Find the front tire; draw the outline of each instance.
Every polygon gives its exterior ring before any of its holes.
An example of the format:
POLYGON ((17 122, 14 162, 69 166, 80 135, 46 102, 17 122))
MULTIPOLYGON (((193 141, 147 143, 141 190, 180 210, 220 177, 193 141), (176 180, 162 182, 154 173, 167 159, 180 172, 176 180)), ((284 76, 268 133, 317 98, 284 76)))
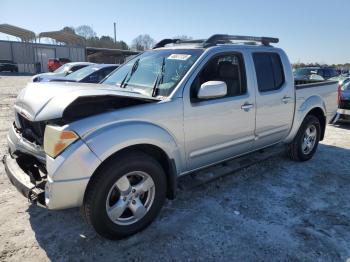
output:
POLYGON ((294 139, 289 145, 288 151, 291 159, 297 161, 306 161, 312 158, 315 153, 317 149, 320 138, 321 130, 320 122, 318 118, 312 115, 307 115, 301 125, 299 129, 297 134, 294 139))
POLYGON ((132 152, 109 160, 93 178, 87 189, 82 209, 85 220, 92 226, 99 235, 111 239, 119 239, 136 233, 148 226, 155 218, 158 214, 165 200, 166 194, 166 177, 164 171, 158 162, 148 155, 141 152, 132 152))

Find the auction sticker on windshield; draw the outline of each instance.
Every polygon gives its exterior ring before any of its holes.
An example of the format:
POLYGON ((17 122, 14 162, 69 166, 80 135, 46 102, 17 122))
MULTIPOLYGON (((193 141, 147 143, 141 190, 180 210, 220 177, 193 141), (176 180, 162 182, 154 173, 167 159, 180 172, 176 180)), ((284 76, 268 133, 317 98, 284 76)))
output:
POLYGON ((186 60, 192 56, 188 54, 172 54, 166 59, 181 60, 186 60))

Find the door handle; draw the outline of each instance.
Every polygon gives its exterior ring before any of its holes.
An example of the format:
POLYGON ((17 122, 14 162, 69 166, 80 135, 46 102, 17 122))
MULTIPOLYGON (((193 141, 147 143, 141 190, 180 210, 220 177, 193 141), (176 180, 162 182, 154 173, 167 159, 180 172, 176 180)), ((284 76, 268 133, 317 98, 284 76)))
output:
POLYGON ((241 104, 241 109, 247 112, 248 111, 255 106, 252 104, 246 103, 242 105, 241 104))
POLYGON ((282 98, 282 102, 286 104, 287 103, 291 100, 291 97, 285 96, 282 98))

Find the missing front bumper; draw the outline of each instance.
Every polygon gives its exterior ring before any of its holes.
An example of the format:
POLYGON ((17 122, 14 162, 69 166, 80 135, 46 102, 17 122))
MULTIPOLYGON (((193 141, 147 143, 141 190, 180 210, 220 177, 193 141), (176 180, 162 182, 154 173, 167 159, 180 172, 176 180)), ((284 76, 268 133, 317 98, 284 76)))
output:
POLYGON ((2 160, 3 164, 4 164, 6 173, 10 181, 23 196, 27 198, 30 202, 45 206, 45 193, 46 175, 41 172, 34 162, 32 162, 24 157, 14 157, 9 154, 4 156, 2 160))

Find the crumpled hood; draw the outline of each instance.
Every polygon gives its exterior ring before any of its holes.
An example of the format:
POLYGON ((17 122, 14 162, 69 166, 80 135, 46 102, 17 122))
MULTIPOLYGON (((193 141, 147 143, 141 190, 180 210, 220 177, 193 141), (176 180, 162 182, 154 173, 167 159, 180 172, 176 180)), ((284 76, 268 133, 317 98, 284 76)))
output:
POLYGON ((44 83, 38 82, 40 83, 28 83, 27 87, 20 92, 14 106, 16 111, 31 121, 42 121, 61 118, 64 111, 71 103, 79 98, 88 97, 92 97, 115 96, 120 98, 123 97, 130 99, 141 100, 150 100, 159 101, 159 99, 154 98, 144 95, 132 92, 129 92, 114 86, 98 84, 75 83, 57 82, 44 83))

